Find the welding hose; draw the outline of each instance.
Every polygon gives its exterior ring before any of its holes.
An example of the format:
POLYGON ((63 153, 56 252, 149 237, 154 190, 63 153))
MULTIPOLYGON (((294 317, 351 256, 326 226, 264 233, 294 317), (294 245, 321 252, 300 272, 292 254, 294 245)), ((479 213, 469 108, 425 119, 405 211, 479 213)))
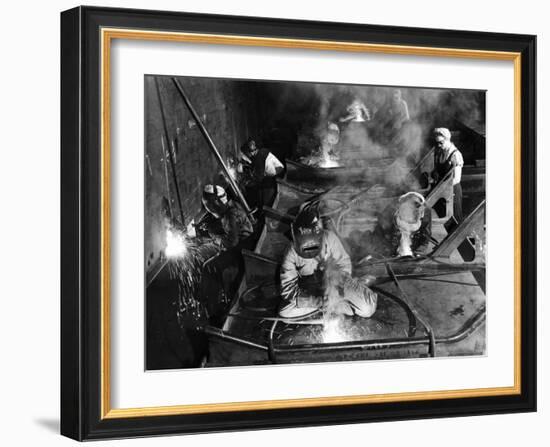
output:
POLYGON ((269 332, 268 345, 268 356, 271 363, 276 364, 277 362, 276 358, 274 345, 273 341, 273 337, 275 330, 276 325, 277 327, 278 321, 279 320, 274 320, 271 328, 269 332))
MULTIPOLYGON (((271 358, 275 358, 276 353, 309 353, 339 351, 345 349, 358 349, 362 351, 410 347, 430 343, 429 338, 412 338, 399 338, 382 340, 378 339, 363 341, 328 343, 315 346, 310 344, 276 347, 272 346, 271 358)), ((463 327, 455 333, 448 336, 436 339, 434 342, 444 344, 453 344, 461 341, 477 330, 485 321, 485 306, 482 306, 463 327)), ((210 336, 213 336, 245 346, 265 351, 269 354, 269 347, 232 335, 217 328, 206 326, 201 330, 210 336)))
MULTIPOLYGON (((320 214, 320 217, 324 218, 325 217, 329 217, 340 212, 341 210, 346 208, 349 205, 342 199, 334 198, 330 198, 330 199, 342 204, 342 205, 334 210, 331 210, 323 214, 320 214)), ((311 198, 305 201, 304 203, 306 203, 310 205, 317 204, 321 205, 320 204, 323 199, 323 197, 314 197, 316 198, 311 198)))
POLYGON ((372 189, 376 187, 381 186, 381 184, 374 184, 362 190, 351 198, 349 201, 345 203, 345 207, 340 208, 341 214, 338 216, 337 225, 336 227, 338 232, 340 232, 340 228, 342 221, 346 214, 350 212, 352 208, 351 208, 360 198, 364 194, 368 192, 372 189))
MULTIPOLYGON (((251 287, 245 290, 240 296, 239 305, 240 303, 240 308, 254 312, 267 312, 276 310, 277 306, 271 307, 251 306, 247 304, 243 298, 261 287, 265 287, 275 285, 275 282, 266 282, 251 287)), ((229 314, 229 316, 240 318, 247 318, 264 320, 269 321, 281 321, 290 324, 299 323, 308 318, 322 311, 322 307, 319 308, 305 315, 301 315, 297 317, 270 317, 248 316, 244 316, 237 314, 229 314)))
POLYGON ((435 357, 435 335, 433 329, 423 318, 414 307, 410 303, 405 292, 402 288, 394 272, 389 263, 387 263, 386 268, 388 273, 392 278, 397 288, 400 292, 403 300, 411 310, 416 318, 424 327, 429 340, 429 348, 428 353, 430 357, 435 357))
POLYGON ((414 313, 405 301, 399 297, 395 295, 390 293, 383 289, 375 285, 370 286, 372 291, 380 295, 382 295, 394 301, 397 305, 401 307, 405 313, 409 322, 408 337, 412 337, 415 335, 417 328, 417 320, 414 313))

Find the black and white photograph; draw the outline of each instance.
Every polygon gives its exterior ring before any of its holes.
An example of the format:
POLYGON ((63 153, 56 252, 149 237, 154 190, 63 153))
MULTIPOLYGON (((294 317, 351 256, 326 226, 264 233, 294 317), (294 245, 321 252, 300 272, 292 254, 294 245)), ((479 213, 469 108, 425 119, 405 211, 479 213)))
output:
POLYGON ((146 75, 144 79, 145 109, 145 206, 146 370, 465 356, 486 355, 486 271, 485 196, 486 91, 478 90, 235 79, 146 75))

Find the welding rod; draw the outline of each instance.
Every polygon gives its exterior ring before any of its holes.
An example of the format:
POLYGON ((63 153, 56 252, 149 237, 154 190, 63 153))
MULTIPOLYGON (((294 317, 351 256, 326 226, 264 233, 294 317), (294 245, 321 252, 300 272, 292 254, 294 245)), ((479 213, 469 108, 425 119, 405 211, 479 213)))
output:
POLYGON ((207 130, 191 103, 178 80, 174 76, 172 79, 177 89, 181 96, 194 119, 198 127, 205 139, 209 147, 221 166, 228 181, 233 191, 243 206, 247 214, 251 214, 252 211, 240 189, 231 175, 220 154, 209 134, 207 130))
POLYGON ((185 227, 185 221, 179 189, 177 178, 175 163, 173 156, 172 149, 170 141, 166 119, 162 102, 159 83, 157 77, 155 77, 155 81, 157 93, 163 126, 165 137, 167 144, 167 149, 173 180, 175 187, 178 204, 180 210, 181 224, 185 227))

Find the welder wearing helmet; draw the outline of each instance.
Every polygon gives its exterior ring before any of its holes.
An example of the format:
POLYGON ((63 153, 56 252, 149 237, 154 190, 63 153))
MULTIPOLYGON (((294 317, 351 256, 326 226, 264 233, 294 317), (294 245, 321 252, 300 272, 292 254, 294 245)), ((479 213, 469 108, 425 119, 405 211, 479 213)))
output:
POLYGON ((209 184, 204 187, 202 198, 203 205, 207 212, 198 225, 198 233, 211 238, 220 246, 220 253, 205 262, 203 272, 200 291, 201 298, 204 302, 210 318, 210 324, 216 325, 220 323, 227 306, 235 294, 241 277, 244 271, 244 264, 241 253, 241 249, 252 249, 254 243, 253 226, 245 211, 239 203, 228 199, 226 191, 221 186, 209 184), (221 291, 223 294, 220 298, 221 291))
POLYGON ((378 223, 373 233, 370 249, 371 252, 383 257, 404 256, 415 256, 423 254, 427 251, 429 242, 431 238, 431 209, 426 205, 424 197, 416 192, 409 192, 399 197, 396 203, 386 208, 378 218, 378 223))
POLYGON ((276 182, 275 178, 283 172, 284 168, 283 164, 266 148, 258 148, 255 140, 250 138, 241 146, 240 162, 237 169, 238 173, 243 180, 242 183, 245 189, 247 197, 251 205, 260 207, 271 204, 276 192, 276 182))
POLYGON ((253 231, 253 227, 251 221, 242 207, 239 203, 229 199, 224 188, 218 185, 207 184, 203 190, 202 201, 204 207, 208 213, 199 224, 205 232, 225 249, 234 247, 251 235, 253 231))
POLYGON ((336 303, 332 310, 345 315, 358 315, 364 317, 370 317, 376 309, 376 296, 362 281, 351 277, 352 268, 350 258, 337 235, 333 232, 324 228, 316 205, 306 203, 301 208, 291 227, 292 233, 292 242, 283 260, 280 276, 282 302, 279 309, 279 316, 283 318, 294 318, 306 316, 325 306, 328 300, 336 303))

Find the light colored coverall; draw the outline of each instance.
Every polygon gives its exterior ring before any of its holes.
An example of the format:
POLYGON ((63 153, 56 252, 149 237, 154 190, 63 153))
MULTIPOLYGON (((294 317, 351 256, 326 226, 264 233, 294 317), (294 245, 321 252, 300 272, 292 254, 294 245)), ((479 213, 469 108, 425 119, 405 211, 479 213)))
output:
POLYGON ((320 308, 304 299, 305 304, 300 304, 300 299, 309 294, 301 289, 299 283, 301 279, 318 275, 319 281, 325 284, 319 284, 323 294, 322 298, 329 312, 347 315, 356 315, 367 318, 375 312, 377 303, 377 295, 358 279, 351 277, 352 266, 350 258, 340 240, 335 233, 329 230, 323 230, 320 253, 313 258, 303 258, 296 251, 293 244, 291 244, 284 258, 280 272, 282 304, 279 310, 279 316, 286 318, 295 318, 307 315, 320 308))

